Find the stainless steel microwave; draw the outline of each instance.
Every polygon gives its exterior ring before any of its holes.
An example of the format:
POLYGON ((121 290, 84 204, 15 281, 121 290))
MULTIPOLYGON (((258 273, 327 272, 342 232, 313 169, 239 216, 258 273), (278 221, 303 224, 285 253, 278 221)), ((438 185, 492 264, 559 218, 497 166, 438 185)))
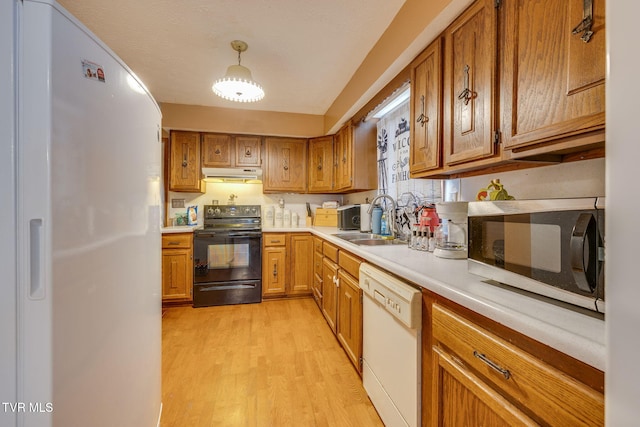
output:
POLYGON ((469 202, 468 233, 468 270, 472 273, 511 286, 598 312, 604 313, 605 290, 604 285, 604 198, 580 198, 576 199, 562 199, 480 202, 469 202))

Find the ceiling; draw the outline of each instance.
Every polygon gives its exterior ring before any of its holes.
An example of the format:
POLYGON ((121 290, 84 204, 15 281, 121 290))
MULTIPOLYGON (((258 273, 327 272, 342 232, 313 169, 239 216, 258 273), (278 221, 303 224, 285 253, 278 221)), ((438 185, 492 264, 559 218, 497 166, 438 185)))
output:
POLYGON ((323 0, 317 1, 277 0, 57 0, 117 53, 142 80, 158 102, 324 115, 406 0, 323 0), (246 41, 250 47, 242 55, 242 64, 250 69, 254 79, 265 89, 265 98, 257 103, 236 103, 219 98, 210 90, 214 80, 224 75, 228 66, 237 63, 237 54, 229 44, 235 39, 246 41))

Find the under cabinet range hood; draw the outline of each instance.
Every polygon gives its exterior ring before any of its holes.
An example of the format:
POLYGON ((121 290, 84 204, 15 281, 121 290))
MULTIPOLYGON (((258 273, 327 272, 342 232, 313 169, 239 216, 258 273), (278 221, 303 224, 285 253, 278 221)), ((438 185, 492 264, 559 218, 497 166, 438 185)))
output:
POLYGON ((202 171, 205 181, 210 182, 246 183, 262 183, 262 168, 252 168, 248 167, 246 168, 202 168, 202 171))

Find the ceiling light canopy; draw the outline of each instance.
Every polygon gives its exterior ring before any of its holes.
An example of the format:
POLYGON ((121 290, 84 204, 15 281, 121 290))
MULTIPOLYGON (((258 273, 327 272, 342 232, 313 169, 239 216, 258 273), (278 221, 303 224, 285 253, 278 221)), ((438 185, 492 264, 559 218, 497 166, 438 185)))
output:
POLYGON ((261 100, 264 96, 264 92, 261 86, 257 83, 253 81, 250 70, 240 64, 241 58, 240 59, 241 52, 246 51, 248 47, 247 43, 237 40, 231 41, 231 47, 238 52, 238 65, 232 65, 228 67, 225 76, 215 81, 212 87, 213 92, 217 95, 225 99, 237 102, 253 102, 261 100))

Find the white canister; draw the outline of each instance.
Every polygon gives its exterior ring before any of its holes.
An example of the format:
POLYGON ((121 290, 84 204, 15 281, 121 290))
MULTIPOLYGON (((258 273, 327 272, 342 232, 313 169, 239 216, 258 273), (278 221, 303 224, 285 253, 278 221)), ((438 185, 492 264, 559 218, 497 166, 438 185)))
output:
POLYGON ((283 226, 286 227, 290 227, 291 225, 291 212, 289 209, 285 209, 283 215, 283 226))
POLYGON ((265 217, 264 221, 263 226, 268 227, 273 227, 274 225, 274 210, 275 212, 274 206, 268 206, 265 211, 265 217))
POLYGON ((280 208, 277 208, 275 211, 275 227, 278 228, 282 228, 283 226, 283 221, 284 209, 280 208))
POLYGON ((291 217, 291 225, 292 227, 297 228, 299 225, 299 216, 296 212, 292 212, 291 217))
POLYGON ((360 231, 363 232, 370 232, 371 230, 371 225, 370 221, 371 217, 368 211, 371 205, 369 204, 361 204, 360 207, 360 231))

